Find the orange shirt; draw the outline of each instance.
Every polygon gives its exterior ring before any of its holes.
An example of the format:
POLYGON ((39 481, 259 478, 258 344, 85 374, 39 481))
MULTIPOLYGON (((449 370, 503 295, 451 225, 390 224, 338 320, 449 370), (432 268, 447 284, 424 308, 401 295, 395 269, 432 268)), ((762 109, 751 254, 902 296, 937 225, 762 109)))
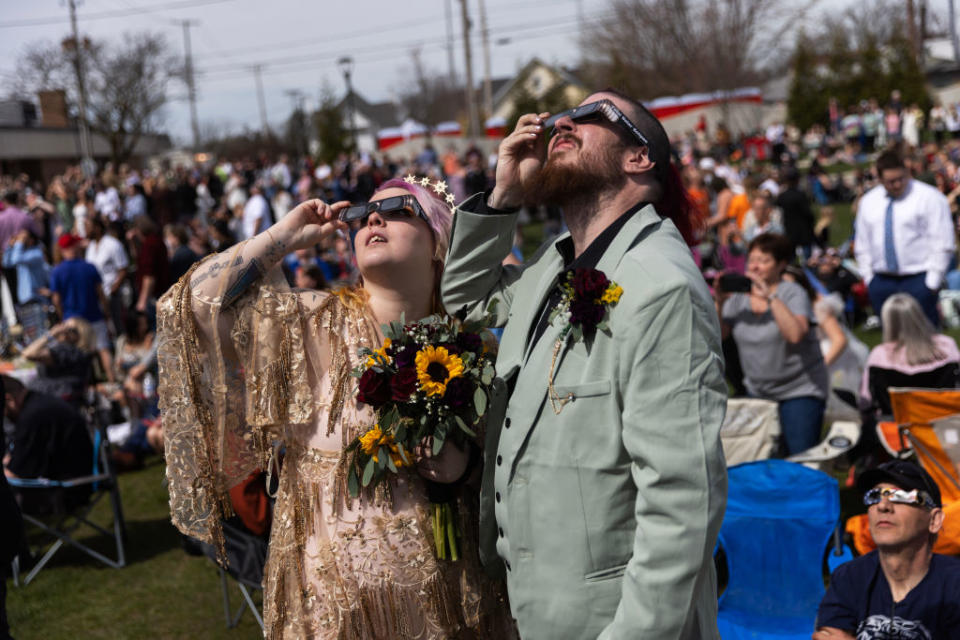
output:
POLYGON ((709 218, 709 195, 704 189, 693 187, 688 189, 689 196, 694 203, 704 219, 709 218))
POLYGON ((743 229, 743 221, 746 214, 751 208, 750 201, 746 193, 736 193, 731 200, 727 212, 727 217, 736 219, 738 228, 743 229))

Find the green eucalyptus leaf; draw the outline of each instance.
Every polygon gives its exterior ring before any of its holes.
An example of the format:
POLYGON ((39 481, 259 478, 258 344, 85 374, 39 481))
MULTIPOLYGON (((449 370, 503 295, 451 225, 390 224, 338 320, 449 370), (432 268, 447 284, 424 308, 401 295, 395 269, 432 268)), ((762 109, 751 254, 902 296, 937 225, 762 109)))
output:
POLYGON ((477 415, 481 416, 485 414, 487 406, 487 397, 486 393, 482 387, 477 387, 474 394, 474 405, 477 415))
POLYGON ((351 496, 355 498, 359 495, 360 485, 356 470, 352 468, 348 475, 348 490, 351 496))
POLYGON ((371 457, 365 466, 362 479, 362 486, 368 486, 373 476, 376 464, 373 459, 373 457, 371 457))

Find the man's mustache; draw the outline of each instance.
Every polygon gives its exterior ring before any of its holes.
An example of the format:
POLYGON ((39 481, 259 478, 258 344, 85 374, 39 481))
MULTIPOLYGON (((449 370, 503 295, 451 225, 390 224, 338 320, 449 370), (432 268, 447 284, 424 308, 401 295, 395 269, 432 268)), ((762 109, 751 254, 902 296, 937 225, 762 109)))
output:
POLYGON ((578 148, 582 146, 582 142, 578 137, 573 134, 559 134, 555 139, 553 143, 553 149, 562 142, 568 141, 574 143, 578 148))

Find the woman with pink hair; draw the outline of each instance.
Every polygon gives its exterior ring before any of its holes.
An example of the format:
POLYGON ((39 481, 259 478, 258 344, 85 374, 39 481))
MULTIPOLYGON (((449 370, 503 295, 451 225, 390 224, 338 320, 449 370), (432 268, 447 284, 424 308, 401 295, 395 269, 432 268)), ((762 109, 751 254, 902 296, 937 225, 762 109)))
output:
MULTIPOLYGON (((454 563, 434 559, 429 504, 423 480, 416 474, 399 474, 387 495, 351 497, 347 488, 345 446, 375 424, 372 408, 356 401, 351 370, 360 363, 356 352, 360 346, 378 347, 383 341, 381 324, 419 319, 441 310, 437 292, 448 245, 452 212, 428 183, 390 180, 365 204, 303 202, 268 230, 193 267, 162 299, 158 310, 161 408, 163 412, 172 520, 182 532, 223 549, 221 520, 229 514, 228 490, 257 468, 273 473, 278 451, 284 450, 264 580, 265 633, 268 638, 418 638, 513 638, 512 623, 499 586, 482 575, 475 550, 476 508, 462 509, 460 527, 473 551, 454 563), (360 284, 330 292, 289 289, 277 265, 286 253, 311 246, 349 229, 348 222, 358 227, 354 241, 360 284)), ((466 482, 476 471, 469 454, 448 443, 438 456, 417 463, 419 474, 436 482, 456 484, 465 505, 476 504, 476 493, 466 482)))

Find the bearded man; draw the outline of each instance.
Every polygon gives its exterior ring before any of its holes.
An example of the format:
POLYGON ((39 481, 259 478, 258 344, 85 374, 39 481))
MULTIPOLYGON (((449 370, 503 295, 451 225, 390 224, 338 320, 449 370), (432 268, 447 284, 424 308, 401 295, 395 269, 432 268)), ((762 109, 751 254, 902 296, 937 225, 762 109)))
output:
POLYGON ((711 297, 687 245, 700 222, 671 163, 669 141, 659 121, 641 105, 611 89, 589 96, 579 107, 549 119, 549 113, 525 114, 500 146, 495 189, 466 200, 455 215, 449 256, 442 282, 442 300, 449 311, 467 310, 473 318, 489 312, 503 332, 487 429, 482 501, 481 553, 488 566, 506 574, 512 611, 524 639, 718 639, 716 587, 712 556, 726 501, 726 470, 719 435, 726 404, 720 332, 711 297), (511 248, 518 207, 525 202, 560 205, 570 232, 544 246, 524 267, 500 265, 511 248))

